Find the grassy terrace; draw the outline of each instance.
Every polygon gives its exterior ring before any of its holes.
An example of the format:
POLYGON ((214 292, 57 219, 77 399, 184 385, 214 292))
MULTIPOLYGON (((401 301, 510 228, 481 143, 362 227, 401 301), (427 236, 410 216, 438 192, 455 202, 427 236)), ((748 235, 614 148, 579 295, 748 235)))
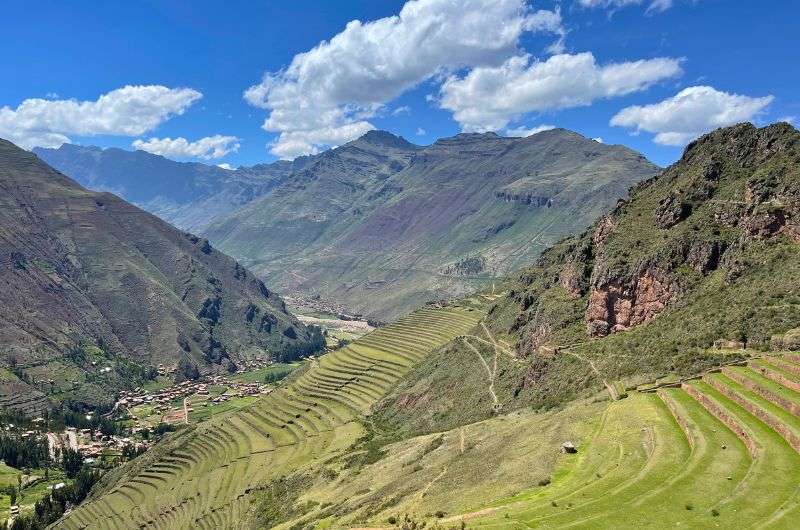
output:
POLYGON ((324 356, 302 376, 253 404, 227 414, 220 415, 174 436, 163 445, 117 472, 104 489, 57 524, 58 528, 239 528, 265 482, 318 460, 344 453, 365 431, 356 420, 414 365, 430 352, 455 336, 465 333, 477 323, 484 311, 477 301, 442 308, 427 307, 414 312, 392 325, 376 330, 345 348, 324 356))
POLYGON ((621 528, 649 527, 796 528, 800 509, 800 394, 780 383, 796 379, 800 364, 794 356, 753 361, 748 367, 726 367, 719 373, 709 373, 678 388, 662 388, 656 393, 638 393, 608 406, 594 435, 585 442, 577 455, 562 455, 555 481, 547 486, 533 488, 450 520, 468 520, 470 528, 621 528))

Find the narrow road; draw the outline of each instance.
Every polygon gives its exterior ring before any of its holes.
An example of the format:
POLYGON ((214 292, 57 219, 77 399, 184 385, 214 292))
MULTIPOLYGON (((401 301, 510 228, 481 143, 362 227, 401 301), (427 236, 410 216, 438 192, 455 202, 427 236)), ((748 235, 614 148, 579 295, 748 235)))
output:
POLYGON ((70 448, 75 451, 79 450, 78 449, 77 436, 75 431, 69 430, 71 431, 67 431, 69 443, 70 448))
POLYGON ((56 448, 62 449, 61 448, 62 445, 60 437, 54 433, 47 432, 47 436, 50 456, 51 459, 55 461, 55 456, 56 448))
POLYGON ((185 423, 189 425, 188 408, 187 402, 188 398, 188 397, 184 397, 183 402, 184 415, 185 423))

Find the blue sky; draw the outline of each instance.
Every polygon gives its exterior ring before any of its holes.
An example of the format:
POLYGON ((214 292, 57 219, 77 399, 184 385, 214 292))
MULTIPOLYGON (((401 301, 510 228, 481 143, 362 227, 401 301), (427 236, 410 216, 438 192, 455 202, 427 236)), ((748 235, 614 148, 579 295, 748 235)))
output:
POLYGON ((391 0, 291 1, 263 2, 17 2, 4 5, 0 89, 0 135, 29 147, 70 142, 131 149, 133 144, 175 159, 246 165, 312 152, 346 141, 373 127, 388 130, 423 145, 464 130, 496 130, 502 134, 523 134, 541 126, 565 127, 605 142, 627 144, 663 166, 675 160, 690 137, 732 120, 750 119, 759 124, 792 117, 800 124, 800 70, 798 64, 800 1, 766 2, 695 0, 579 0, 541 2, 518 0, 419 0, 413 5, 391 0))

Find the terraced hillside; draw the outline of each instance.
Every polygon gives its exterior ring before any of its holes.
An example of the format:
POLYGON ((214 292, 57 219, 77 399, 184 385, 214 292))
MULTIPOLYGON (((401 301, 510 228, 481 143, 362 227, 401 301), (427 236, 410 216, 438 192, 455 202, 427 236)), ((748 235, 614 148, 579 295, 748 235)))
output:
POLYGON ((473 327, 483 314, 481 301, 476 299, 444 307, 428 306, 366 336, 344 348, 323 357, 300 377, 250 406, 176 435, 164 445, 105 478, 105 484, 91 499, 56 524, 57 528, 243 528, 253 515, 251 510, 268 481, 345 452, 365 433, 359 418, 403 375, 431 351, 473 327))
POLYGON ((493 504, 479 512, 451 519, 469 519, 469 528, 619 528, 648 527, 795 528, 800 516, 800 394, 796 386, 800 381, 800 356, 782 356, 753 360, 746 366, 728 366, 672 387, 637 393, 609 405, 595 434, 573 455, 562 455, 557 480, 547 486, 534 488, 493 504))

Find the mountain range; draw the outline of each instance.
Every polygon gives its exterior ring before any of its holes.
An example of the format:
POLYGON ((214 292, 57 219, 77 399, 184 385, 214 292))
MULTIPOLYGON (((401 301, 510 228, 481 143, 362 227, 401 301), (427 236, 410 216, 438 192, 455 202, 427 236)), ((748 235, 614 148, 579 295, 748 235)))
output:
POLYGON ((113 193, 180 228, 198 233, 213 219, 245 204, 276 186, 290 171, 292 164, 286 161, 228 170, 218 166, 192 162, 179 162, 140 150, 132 151, 116 148, 103 149, 98 147, 64 144, 58 148, 34 148, 33 152, 47 163, 89 189, 113 193))
POLYGON ((380 320, 390 320, 427 301, 463 295, 488 285, 527 263, 559 238, 582 230, 625 195, 629 187, 658 173, 660 169, 627 147, 603 144, 561 128, 522 138, 504 138, 492 133, 459 135, 420 147, 385 131, 371 131, 355 141, 317 155, 230 171, 194 164, 181 164, 145 153, 64 146, 57 150, 37 150, 45 159, 88 186, 117 188, 126 198, 184 228, 196 228, 216 246, 238 259, 279 291, 336 302, 346 310, 380 320), (163 206, 183 200, 182 206, 170 209, 163 206))
POLYGON ((181 364, 201 372, 232 370, 254 359, 264 360, 291 357, 320 347, 320 337, 289 313, 282 299, 239 263, 213 248, 207 240, 179 230, 110 193, 89 191, 44 163, 37 156, 0 139, 0 308, 0 358, 4 366, 0 383, 0 404, 37 409, 45 399, 89 406, 108 405, 114 401, 113 391, 140 383, 160 365, 173 368, 181 364))

